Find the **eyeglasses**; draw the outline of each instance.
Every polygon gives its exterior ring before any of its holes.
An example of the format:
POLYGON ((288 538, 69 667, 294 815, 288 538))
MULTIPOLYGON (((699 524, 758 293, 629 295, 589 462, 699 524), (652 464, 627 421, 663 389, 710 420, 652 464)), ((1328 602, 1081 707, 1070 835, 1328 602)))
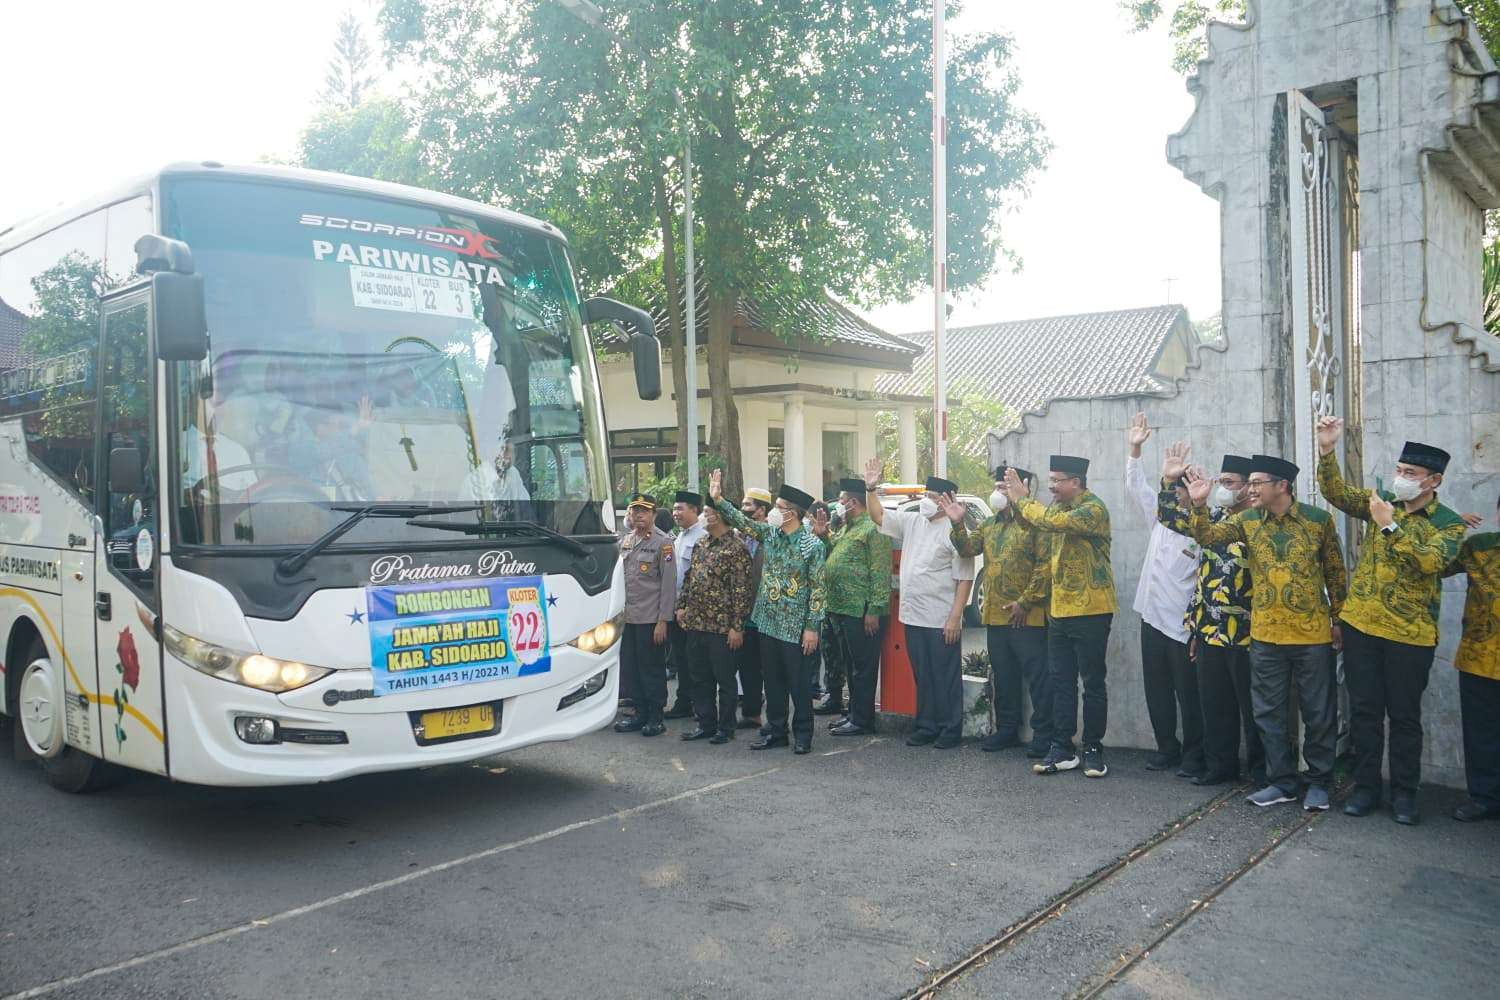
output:
POLYGON ((1252 479, 1248 480, 1246 485, 1253 489, 1257 489, 1271 485, 1282 480, 1269 479, 1252 479))
POLYGON ((1050 477, 1049 475, 1048 482, 1050 486, 1055 486, 1078 479, 1078 477, 1074 476, 1050 477))

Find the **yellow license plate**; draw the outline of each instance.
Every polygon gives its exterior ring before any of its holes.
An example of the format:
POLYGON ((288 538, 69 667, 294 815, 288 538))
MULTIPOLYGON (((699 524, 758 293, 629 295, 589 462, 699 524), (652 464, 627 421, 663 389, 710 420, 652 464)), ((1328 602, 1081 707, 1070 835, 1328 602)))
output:
POLYGON ((493 731, 495 719, 493 705, 486 704, 434 711, 423 713, 420 718, 424 738, 429 741, 462 735, 493 731))

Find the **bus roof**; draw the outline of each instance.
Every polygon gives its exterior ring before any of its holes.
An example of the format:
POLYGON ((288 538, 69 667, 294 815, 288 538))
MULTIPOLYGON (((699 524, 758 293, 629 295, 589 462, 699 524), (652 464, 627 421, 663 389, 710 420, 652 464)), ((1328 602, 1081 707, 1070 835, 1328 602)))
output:
POLYGON ((256 180, 337 190, 344 192, 425 204, 450 212, 487 217, 566 242, 566 238, 555 226, 529 216, 464 198, 406 185, 325 171, 274 165, 225 165, 212 161, 172 163, 148 174, 139 176, 80 201, 32 216, 0 230, 0 253, 88 213, 154 190, 160 179, 197 176, 230 179, 256 180))

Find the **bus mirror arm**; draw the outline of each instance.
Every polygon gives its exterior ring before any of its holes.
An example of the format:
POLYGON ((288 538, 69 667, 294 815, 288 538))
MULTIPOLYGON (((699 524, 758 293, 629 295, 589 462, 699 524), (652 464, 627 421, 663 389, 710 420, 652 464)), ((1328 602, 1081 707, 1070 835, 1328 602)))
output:
POLYGON ((157 356, 164 361, 202 361, 208 354, 208 338, 203 278, 196 273, 191 249, 186 243, 158 235, 144 235, 136 242, 137 272, 150 275, 157 356))
POLYGON ((656 400, 661 396, 661 345, 655 334, 654 321, 646 311, 609 298, 596 297, 584 301, 580 307, 583 323, 588 324, 609 321, 617 322, 630 329, 629 343, 631 350, 639 397, 645 400, 656 400))

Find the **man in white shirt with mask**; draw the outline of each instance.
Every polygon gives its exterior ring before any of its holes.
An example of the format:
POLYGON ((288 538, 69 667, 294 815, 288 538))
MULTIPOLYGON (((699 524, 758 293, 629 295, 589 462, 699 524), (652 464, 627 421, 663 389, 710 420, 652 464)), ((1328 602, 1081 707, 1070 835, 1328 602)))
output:
POLYGON ((1158 519, 1160 489, 1173 489, 1187 470, 1187 448, 1181 443, 1168 447, 1158 488, 1149 483, 1141 457, 1142 447, 1152 434, 1145 413, 1137 413, 1128 431, 1129 451, 1126 466, 1126 492, 1152 528, 1133 606, 1141 618, 1142 671, 1148 712, 1158 750, 1147 758, 1148 770, 1176 769, 1179 777, 1196 778, 1204 772, 1202 717, 1196 671, 1189 657, 1189 635, 1185 616, 1194 592, 1200 556, 1196 542, 1167 528, 1158 519), (1181 739, 1177 736, 1180 715, 1181 739))
POLYGON ((877 489, 883 464, 876 458, 866 464, 865 477, 869 515, 882 532, 901 544, 899 584, 900 617, 917 687, 917 717, 907 745, 950 749, 960 745, 963 709, 961 658, 962 615, 970 595, 975 574, 974 559, 961 556, 950 539, 950 523, 942 504, 953 502, 957 484, 937 476, 929 477, 918 511, 886 511, 880 502, 877 489))

